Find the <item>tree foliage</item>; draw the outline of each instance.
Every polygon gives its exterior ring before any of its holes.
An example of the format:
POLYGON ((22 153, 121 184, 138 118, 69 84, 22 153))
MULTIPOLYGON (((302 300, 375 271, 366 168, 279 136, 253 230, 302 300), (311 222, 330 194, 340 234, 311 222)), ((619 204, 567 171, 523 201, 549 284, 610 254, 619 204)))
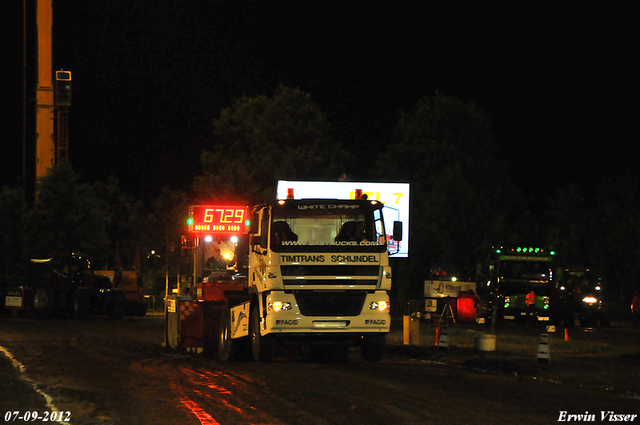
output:
POLYGON ((167 271, 170 275, 171 283, 181 274, 186 275, 191 271, 193 266, 189 267, 189 258, 181 257, 180 252, 181 236, 187 234, 186 220, 188 215, 188 206, 194 202, 188 199, 185 193, 167 188, 163 188, 160 195, 154 200, 147 221, 149 232, 149 253, 152 249, 155 253, 147 256, 144 278, 145 282, 145 288, 152 288, 153 293, 158 293, 163 289, 167 271))
POLYGON ((546 207, 548 213, 546 218, 547 230, 554 247, 559 254, 560 265, 578 267, 590 267, 604 282, 604 293, 609 303, 617 304, 619 311, 626 312, 634 291, 640 287, 640 264, 637 260, 640 256, 640 184, 637 177, 628 173, 602 182, 589 199, 584 197, 574 185, 558 189, 553 197, 548 200, 546 207))
POLYGON ((588 237, 590 241, 589 248, 589 255, 592 265, 603 274, 607 281, 608 291, 613 298, 623 303, 631 299, 634 291, 640 288, 640 226, 640 183, 637 177, 628 173, 617 178, 605 181, 598 189, 595 199, 597 206, 594 211, 591 227, 588 237))
POLYGON ((103 203, 96 195, 90 184, 81 182, 77 173, 75 173, 70 163, 66 162, 51 168, 48 173, 39 184, 37 199, 30 213, 27 237, 30 257, 41 257, 57 253, 80 252, 94 256, 108 252, 109 245, 106 230, 109 219, 102 207, 103 203))
POLYGON ((106 218, 106 235, 109 242, 109 248, 105 255, 105 262, 98 265, 113 267, 113 261, 117 249, 121 262, 121 266, 126 270, 132 268, 138 254, 149 245, 148 223, 145 216, 144 204, 121 190, 118 180, 110 177, 106 182, 98 182, 93 185, 93 192, 99 201, 101 210, 106 218))
POLYGON ((325 116, 310 96, 299 89, 280 86, 272 97, 264 95, 253 97, 244 97, 236 101, 232 107, 222 111, 220 117, 214 120, 214 135, 221 141, 210 151, 204 151, 201 156, 202 174, 196 177, 195 186, 198 199, 228 199, 256 202, 264 202, 275 198, 276 181, 282 179, 319 180, 325 179, 336 180, 346 169, 350 156, 331 138, 330 129, 325 116))
POLYGON ((16 266, 23 257, 26 249, 25 240, 25 235, 27 227, 27 221, 28 207, 24 199, 24 194, 22 190, 15 188, 4 187, 0 194, 0 258, 2 267, 0 271, 0 274, 9 275, 16 271, 16 266))
POLYGON ((52 167, 39 184, 37 198, 34 204, 29 208, 21 190, 4 188, 0 197, 0 205, 4 236, 1 247, 3 261, 18 262, 27 258, 46 257, 55 254, 79 252, 92 256, 97 267, 114 266, 116 247, 119 246, 124 268, 132 267, 137 250, 144 247, 147 233, 147 223, 143 216, 143 204, 120 190, 117 180, 113 179, 93 184, 82 182, 70 163, 66 162, 52 167))
POLYGON ((395 181, 407 181, 411 183, 412 202, 411 221, 411 248, 416 270, 438 263, 456 264, 473 279, 477 259, 485 255, 492 243, 500 242, 513 208, 511 202, 517 200, 517 190, 510 183, 507 165, 496 158, 497 147, 491 128, 493 117, 473 103, 465 103, 455 98, 437 92, 434 96, 423 97, 411 111, 402 114, 395 132, 395 140, 379 163, 379 169, 384 170, 386 178, 395 181))
POLYGON ((562 262, 567 265, 578 266, 584 266, 589 265, 589 256, 588 249, 590 242, 591 230, 593 217, 587 206, 587 202, 574 184, 569 186, 557 189, 552 197, 547 200, 548 207, 545 221, 549 223, 548 230, 550 243, 559 255, 562 262))

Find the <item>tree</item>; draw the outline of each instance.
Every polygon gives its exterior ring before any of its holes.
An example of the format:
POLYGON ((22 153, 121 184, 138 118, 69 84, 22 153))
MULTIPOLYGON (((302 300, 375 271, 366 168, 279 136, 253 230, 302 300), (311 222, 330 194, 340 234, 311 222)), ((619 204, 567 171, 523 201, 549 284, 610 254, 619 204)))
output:
POLYGON ((508 177, 508 165, 496 158, 497 147, 491 129, 493 117, 473 103, 466 103, 437 91, 434 96, 428 96, 420 100, 413 110, 402 114, 396 127, 394 143, 389 146, 387 154, 380 160, 378 169, 382 170, 389 179, 411 182, 412 203, 411 220, 411 260, 415 279, 421 282, 428 271, 424 267, 439 263, 456 264, 470 279, 474 277, 477 260, 484 257, 493 243, 500 242, 512 211, 512 203, 520 196, 508 177))
POLYGON ((194 186, 199 198, 257 203, 275 199, 276 182, 280 179, 320 180, 325 179, 337 180, 340 175, 348 170, 349 155, 330 137, 330 128, 323 113, 309 95, 297 89, 280 86, 272 97, 264 95, 253 97, 244 97, 236 101, 231 108, 223 110, 219 118, 214 120, 214 135, 221 141, 210 151, 203 151, 201 158, 202 174, 196 177, 194 186))
POLYGON ((591 262, 589 258, 589 248, 592 236, 591 231, 592 217, 587 207, 587 202, 576 186, 573 184, 556 190, 553 196, 547 200, 546 216, 548 225, 550 245, 557 251, 559 260, 565 265, 580 266, 589 266, 591 262))
POLYGON ((24 236, 27 225, 27 217, 28 207, 25 201, 23 191, 15 188, 4 187, 0 193, 0 258, 2 262, 2 266, 0 270, 0 274, 8 275, 16 271, 15 267, 23 257, 25 253, 25 240, 24 236))
POLYGON ((115 266, 111 263, 115 258, 116 246, 118 250, 124 270, 131 268, 140 249, 149 245, 149 236, 143 203, 135 199, 130 195, 122 191, 116 178, 112 177, 105 182, 96 182, 92 188, 101 205, 101 209, 106 219, 106 231, 109 242, 109 251, 104 253, 107 258, 109 267, 115 266))
POLYGON ((589 238, 592 242, 589 248, 589 254, 593 266, 604 275, 606 282, 605 289, 610 297, 618 303, 622 311, 628 312, 628 307, 634 291, 640 289, 640 229, 640 182, 637 177, 628 172, 627 174, 606 181, 600 185, 596 194, 594 216, 589 234, 589 238))
POLYGON ((157 198, 153 201, 152 210, 147 220, 150 239, 150 245, 147 250, 147 260, 143 275, 144 285, 147 291, 156 294, 164 293, 166 273, 170 273, 170 284, 174 281, 173 276, 189 274, 192 270, 189 266, 190 257, 181 257, 181 235, 187 235, 187 222, 189 202, 185 194, 165 187, 157 198), (152 249, 155 254, 148 254, 152 249))
POLYGON ((28 217, 29 227, 27 232, 29 255, 35 257, 49 256, 53 253, 61 253, 80 252, 91 255, 96 259, 101 259, 108 250, 109 245, 106 230, 109 218, 103 207, 103 203, 89 184, 80 182, 78 173, 77 175, 68 161, 52 167, 47 174, 38 185, 38 197, 28 217))

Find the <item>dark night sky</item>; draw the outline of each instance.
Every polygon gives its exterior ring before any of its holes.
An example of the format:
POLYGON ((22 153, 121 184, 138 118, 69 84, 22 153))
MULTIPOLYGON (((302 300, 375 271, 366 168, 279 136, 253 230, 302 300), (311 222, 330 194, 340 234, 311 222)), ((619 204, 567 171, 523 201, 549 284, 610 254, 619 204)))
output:
MULTIPOLYGON (((485 1, 282 1, 54 0, 54 69, 72 70, 74 87, 70 123, 70 155, 75 168, 88 180, 101 179, 112 172, 137 196, 149 199, 165 184, 185 187, 199 168, 199 152, 213 143, 211 121, 238 96, 271 93, 278 84, 301 87, 320 105, 347 149, 381 149, 388 140, 400 110, 410 109, 417 100, 436 91, 473 102, 494 115, 494 129, 502 157, 512 162, 512 180, 532 196, 575 181, 587 193, 599 182, 632 166, 636 172, 634 145, 638 140, 638 62, 640 55, 636 25, 640 10, 636 2, 564 1, 560 2, 522 1, 507 2, 485 1)), ((2 145, 8 148, 3 160, 2 184, 12 184, 21 173, 22 1, 3 2, 2 79, 2 145)))

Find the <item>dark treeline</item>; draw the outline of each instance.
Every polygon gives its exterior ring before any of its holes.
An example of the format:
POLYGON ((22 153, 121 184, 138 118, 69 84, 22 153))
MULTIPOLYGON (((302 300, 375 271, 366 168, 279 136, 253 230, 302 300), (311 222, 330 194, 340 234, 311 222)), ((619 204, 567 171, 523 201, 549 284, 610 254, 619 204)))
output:
POLYGON ((637 177, 629 172, 603 182, 586 195, 576 185, 560 188, 543 199, 530 199, 510 181, 509 164, 499 158, 499 149, 492 131, 492 115, 471 102, 465 102, 438 92, 419 101, 412 109, 401 113, 385 149, 364 144, 351 150, 343 146, 325 114, 306 92, 281 85, 273 94, 238 98, 231 107, 223 110, 211 129, 216 143, 201 153, 201 169, 194 174, 192 187, 167 188, 148 206, 126 193, 117 179, 86 183, 70 162, 56 165, 39 184, 36 203, 26 204, 22 188, 5 187, 0 194, 2 237, 0 248, 3 276, 11 275, 25 259, 74 251, 92 255, 96 268, 112 268, 118 253, 125 268, 130 268, 137 253, 141 253, 146 292, 163 294, 165 265, 173 276, 182 265, 179 252, 180 236, 185 233, 188 204, 234 202, 249 204, 274 200, 277 179, 407 182, 411 184, 410 258, 394 260, 394 296, 402 299, 421 298, 424 281, 434 264, 453 264, 460 275, 473 280, 492 246, 513 244, 554 247, 561 265, 589 266, 604 278, 607 298, 619 306, 626 306, 640 283, 640 187, 637 177))

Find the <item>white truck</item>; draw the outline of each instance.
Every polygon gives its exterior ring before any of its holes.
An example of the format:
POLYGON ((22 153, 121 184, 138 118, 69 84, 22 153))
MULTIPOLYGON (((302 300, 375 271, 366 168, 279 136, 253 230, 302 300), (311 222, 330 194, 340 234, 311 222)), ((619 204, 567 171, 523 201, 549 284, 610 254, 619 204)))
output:
MULTIPOLYGON (((271 361, 278 344, 306 344, 336 359, 345 358, 351 345, 360 345, 363 358, 375 362, 382 357, 387 333, 390 328, 389 295, 392 279, 388 258, 387 241, 381 203, 364 199, 344 200, 311 199, 301 200, 287 199, 268 205, 258 205, 252 209, 250 230, 238 239, 236 246, 236 267, 234 279, 225 279, 218 271, 197 285, 197 299, 191 307, 208 309, 207 303, 213 303, 216 314, 204 313, 200 343, 212 350, 223 362, 248 350, 255 361, 271 361)), ((207 208, 190 209, 198 213, 190 218, 191 227, 197 234, 196 245, 202 249, 204 240, 216 240, 215 232, 208 233, 208 229, 224 230, 224 216, 243 227, 242 213, 232 212, 233 208, 211 206, 207 208)), ((394 222, 392 240, 402 237, 402 222, 394 222)), ((205 261, 200 249, 195 249, 196 265, 205 261)))

